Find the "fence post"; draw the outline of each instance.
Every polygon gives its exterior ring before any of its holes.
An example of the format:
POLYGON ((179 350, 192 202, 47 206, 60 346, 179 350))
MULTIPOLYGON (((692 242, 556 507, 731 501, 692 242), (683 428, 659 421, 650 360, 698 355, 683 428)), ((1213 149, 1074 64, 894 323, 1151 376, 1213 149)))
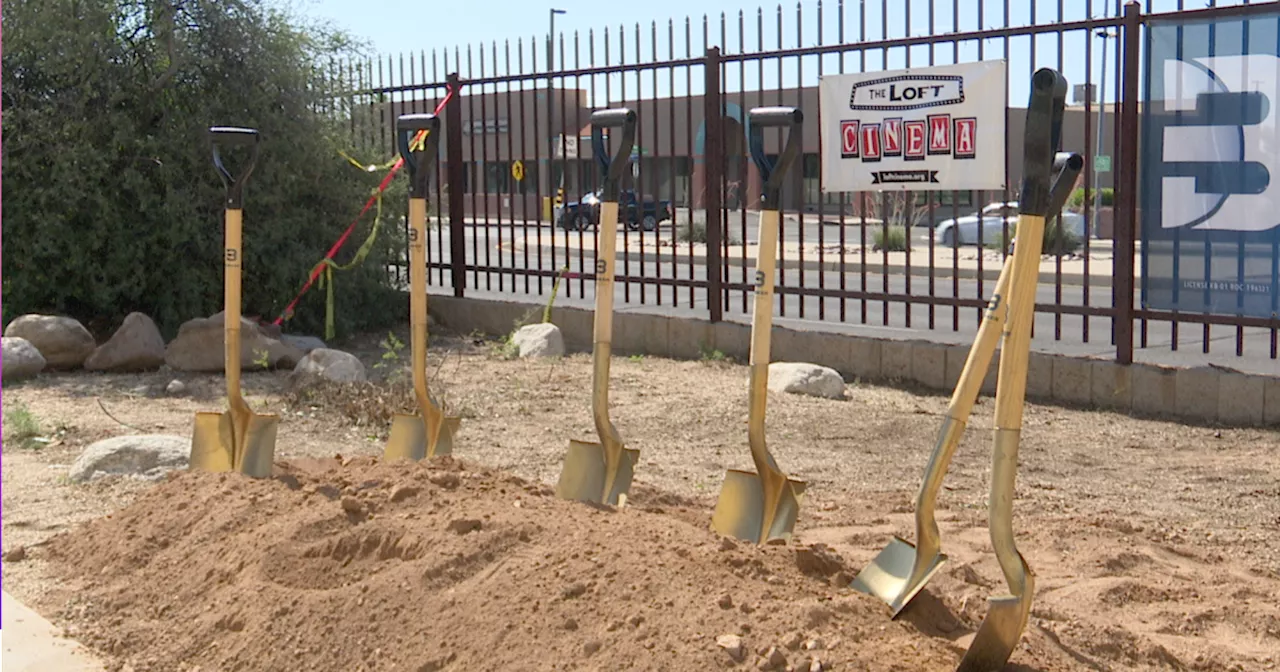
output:
POLYGON ((1142 24, 1139 2, 1131 1, 1125 4, 1123 31, 1123 89, 1119 125, 1120 141, 1118 165, 1123 171, 1116 197, 1119 215, 1114 238, 1113 275, 1114 337, 1117 363, 1127 365, 1133 362, 1134 282, 1134 262, 1137 222, 1138 154, 1138 107, 1140 63, 1139 52, 1142 24))
POLYGON ((720 77, 720 51, 718 47, 711 47, 706 50, 705 63, 704 113, 705 140, 703 157, 706 223, 706 260, 707 300, 711 322, 722 321, 724 300, 722 286, 724 267, 722 255, 722 197, 724 158, 720 77))
POLYGON ((448 89, 454 93, 445 106, 447 178, 449 187, 448 200, 451 260, 450 266, 454 297, 463 297, 465 288, 465 256, 466 252, 464 236, 465 202, 464 166, 462 152, 461 83, 457 72, 447 75, 448 89))

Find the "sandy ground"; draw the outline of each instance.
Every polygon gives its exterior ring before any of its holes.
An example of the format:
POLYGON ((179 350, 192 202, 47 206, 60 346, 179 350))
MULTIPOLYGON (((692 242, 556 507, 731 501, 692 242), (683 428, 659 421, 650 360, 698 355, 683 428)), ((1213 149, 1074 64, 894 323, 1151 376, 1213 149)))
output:
MULTIPOLYGON (((299 534, 336 515, 337 503, 315 496, 308 505, 281 479, 224 487, 225 475, 186 474, 159 485, 117 479, 74 485, 64 475, 82 447, 103 437, 142 432, 188 435, 196 410, 222 410, 222 377, 167 373, 139 375, 53 374, 5 389, 6 435, 14 402, 24 403, 54 442, 36 450, 5 445, 3 477, 4 551, 25 547, 25 559, 4 563, 5 589, 117 662, 137 670, 334 669, 323 661, 343 660, 343 669, 698 669, 733 663, 714 640, 725 633, 742 635, 750 649, 744 667, 776 645, 796 670, 817 653, 785 646, 795 633, 824 640, 822 670, 952 670, 985 612, 987 597, 1005 590, 985 529, 992 400, 981 400, 948 476, 938 512, 948 563, 897 622, 877 600, 843 586, 895 534, 913 539, 912 501, 947 398, 851 383, 846 401, 770 394, 768 413, 769 444, 783 468, 810 485, 791 545, 733 550, 758 573, 727 564, 707 523, 726 468, 751 468, 746 443, 746 366, 724 362, 615 357, 611 391, 614 421, 629 447, 640 449, 634 512, 603 512, 549 497, 569 438, 592 439, 589 356, 580 353, 556 362, 504 359, 496 344, 478 338, 433 336, 432 387, 463 420, 455 453, 479 484, 518 478, 533 507, 497 518, 512 529, 541 524, 526 553, 504 554, 507 579, 403 617, 415 633, 430 633, 434 620, 455 618, 439 657, 418 660, 405 652, 424 645, 418 636, 388 640, 343 637, 339 651, 324 628, 297 615, 322 602, 383 623, 354 602, 363 589, 395 599, 391 583, 351 587, 327 603, 307 588, 290 599, 280 581, 243 568, 271 557, 229 553, 222 543, 245 543, 299 534), (663 585, 646 596, 648 622, 663 621, 662 630, 620 629, 635 609, 525 609, 549 601, 593 550, 591 594, 597 602, 622 599, 638 574, 663 585), (264 603, 290 606, 294 655, 258 667, 252 642, 273 637, 269 626, 226 609, 255 585, 236 583, 242 581, 268 581, 264 603), (193 556, 218 581, 183 583, 182 614, 222 614, 192 631, 218 652, 172 644, 192 625, 160 615, 147 593, 190 570, 193 556), (791 557, 822 543, 839 558, 825 577, 806 575, 791 557), (148 512, 173 509, 184 492, 197 499, 204 514, 159 527, 148 512), (220 495, 251 523, 232 525, 215 503, 220 495), (540 584, 550 597, 531 592, 512 603, 510 585, 540 584), (149 642, 124 644, 103 634, 121 628, 149 642), (840 618, 810 617, 813 604, 829 601, 840 618), (735 605, 730 619, 716 603, 725 593, 735 605), (187 385, 180 395, 163 391, 175 377, 187 385), (504 617, 478 618, 472 612, 496 608, 504 617), (549 619, 576 619, 581 628, 566 628, 549 619), (492 628, 516 633, 495 644, 492 628), (271 498, 270 517, 252 503, 271 498)), ((1014 511, 1018 545, 1038 579, 1031 619, 1011 670, 1275 670, 1280 661, 1280 432, 1176 425, 1113 414, 1027 406, 1014 511)), ((285 415, 276 449, 279 460, 380 455, 392 406, 408 402, 402 388, 292 390, 286 372, 247 375, 246 387, 256 408, 285 415)), ((422 496, 440 524, 497 514, 494 486, 475 488, 475 503, 422 496)), ((408 527, 396 531, 421 537, 415 575, 429 586, 437 529, 408 527)), ((329 550, 382 541, 341 541, 363 522, 347 521, 308 541, 329 550)), ((391 469, 350 464, 311 475, 311 491, 352 486, 343 469, 391 469)), ((371 476, 390 489, 398 480, 430 477, 426 466, 371 476)), ((343 345, 371 364, 381 360, 376 337, 343 345)))

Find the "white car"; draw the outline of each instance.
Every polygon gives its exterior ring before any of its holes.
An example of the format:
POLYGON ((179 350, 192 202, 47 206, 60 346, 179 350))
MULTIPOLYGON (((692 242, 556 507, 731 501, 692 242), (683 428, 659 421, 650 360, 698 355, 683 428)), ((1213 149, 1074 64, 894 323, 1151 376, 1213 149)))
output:
MULTIPOLYGON (((978 244, 979 220, 982 225, 982 244, 987 245, 1002 244, 1006 221, 1011 234, 1015 229, 1018 216, 1018 202, 995 202, 987 205, 978 213, 940 222, 934 229, 935 245, 948 247, 978 244)), ((1079 239, 1083 240, 1086 235, 1083 214, 1062 211, 1062 225, 1079 239)), ((1056 219, 1047 221, 1048 226, 1056 223, 1056 219)))

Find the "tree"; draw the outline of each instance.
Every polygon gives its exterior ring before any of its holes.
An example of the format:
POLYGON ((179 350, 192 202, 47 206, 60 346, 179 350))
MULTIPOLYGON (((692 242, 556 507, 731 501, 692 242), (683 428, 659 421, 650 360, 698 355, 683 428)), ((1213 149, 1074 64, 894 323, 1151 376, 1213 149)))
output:
MULTIPOLYGON (((135 309, 153 316, 167 337, 184 321, 222 308, 222 185, 212 165, 207 128, 214 125, 250 126, 262 133, 260 161, 247 183, 244 204, 243 314, 274 317, 291 300, 323 253, 347 225, 380 177, 353 170, 336 152, 349 140, 341 123, 350 113, 336 96, 329 64, 361 50, 339 30, 305 22, 262 0, 9 0, 4 3, 3 89, 5 230, 4 321, 24 312, 54 312, 75 316, 100 335, 135 309)), ((379 245, 361 267, 342 274, 335 286, 337 304, 361 309, 337 311, 339 332, 383 326, 397 314, 385 270, 387 255, 398 251, 379 245)), ((317 331, 323 323, 323 292, 312 291, 298 308, 295 329, 317 331)), ((238 154, 225 159, 236 170, 238 154)))

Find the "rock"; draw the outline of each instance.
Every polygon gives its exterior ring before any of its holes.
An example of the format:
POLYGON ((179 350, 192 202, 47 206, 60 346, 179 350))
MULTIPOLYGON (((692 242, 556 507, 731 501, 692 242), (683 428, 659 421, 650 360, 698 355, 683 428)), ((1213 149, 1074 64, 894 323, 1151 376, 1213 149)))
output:
POLYGON ((20 562, 26 559, 26 550, 24 546, 19 545, 3 554, 2 559, 5 562, 20 562))
POLYGON ((165 389, 165 393, 172 395, 180 395, 186 393, 186 384, 176 378, 168 383, 165 389))
POLYGON ((158 328, 149 316, 139 312, 133 312, 126 316, 121 325, 106 343, 96 348, 84 362, 84 369, 97 371, 136 372, 157 370, 164 363, 165 343, 158 328))
POLYGON ((731 609, 733 606, 733 601, 731 597, 728 593, 723 593, 720 597, 717 603, 721 609, 731 609))
POLYGON ((420 488, 414 486, 400 485, 393 489, 390 495, 390 502, 397 503, 415 496, 420 492, 420 488))
MULTIPOLYGON (((281 334, 278 339, 283 343, 297 349, 306 354, 318 349, 325 349, 328 347, 323 340, 317 337, 311 336, 291 334, 281 334)), ((272 336, 264 330, 264 335, 272 336)))
POLYGON ((808 669, 807 667, 808 672, 820 672, 824 669, 822 664, 818 658, 814 657, 809 662, 808 669))
POLYGON ((2 363, 2 376, 3 382, 10 382, 35 377, 45 368, 47 361, 41 353, 32 343, 21 337, 6 337, 2 339, 3 344, 2 363))
POLYGON ((726 537, 727 538, 722 538, 719 549, 721 551, 732 551, 737 549, 737 544, 732 540, 726 537))
POLYGON ((804 650, 820 650, 824 648, 824 641, 820 638, 816 637, 806 641, 804 644, 804 650))
POLYGON ((799 649, 805 640, 803 633, 797 631, 790 634, 784 643, 784 646, 788 649, 794 651, 799 649))
POLYGON ((360 516, 364 514, 366 510, 364 505, 359 499, 349 496, 344 496, 341 500, 340 504, 343 511, 356 516, 360 516))
POLYGON ((742 662, 745 658, 747 650, 740 636, 732 634, 726 634, 717 638, 716 642, 717 646, 726 651, 730 658, 736 662, 742 662))
POLYGON ((572 618, 567 618, 562 625, 563 629, 570 631, 576 631, 579 626, 576 620, 572 618))
POLYGON ((72 369, 81 366, 94 351, 96 344, 93 337, 81 323, 71 317, 33 314, 28 314, 19 317, 11 322, 4 331, 4 336, 23 338, 30 342, 45 359, 47 368, 51 370, 72 369))
POLYGON ((565 352, 563 337, 560 330, 556 325, 548 323, 540 323, 523 326, 512 335, 512 341, 518 349, 519 357, 562 357, 565 352))
POLYGON ((830 368, 808 363, 784 362, 776 362, 769 365, 769 390, 777 392, 783 392, 837 399, 843 399, 845 395, 845 384, 839 373, 830 368))
MULTIPOLYGON (((165 353, 165 363, 177 371, 222 372, 224 368, 224 314, 220 312, 208 318, 197 318, 181 324, 177 337, 168 346, 165 353)), ((264 351, 269 367, 291 369, 306 356, 296 348, 264 335, 257 324, 242 317, 240 333, 242 370, 258 369, 257 360, 264 351)))
POLYGON ((473 531, 481 529, 482 523, 480 519, 456 519, 449 523, 448 528, 458 534, 463 535, 473 531))
POLYGON ((587 588, 585 584, 581 582, 576 582, 562 589, 561 594, 562 599, 568 600, 580 597, 585 594, 587 588))
POLYGON ((760 670, 764 671, 781 670, 785 668, 787 664, 787 659, 785 653, 777 647, 770 647, 764 655, 762 661, 759 666, 760 670))
POLYGON ((113 474, 135 476, 150 480, 160 480, 168 471, 187 468, 192 441, 186 437, 156 434, 152 435, 130 435, 114 437, 96 442, 87 447, 72 465, 67 476, 74 482, 82 482, 113 474))
POLYGON ((368 380, 366 369, 357 357, 342 351, 325 348, 318 348, 312 350, 299 361, 293 371, 294 377, 315 377, 342 383, 363 382, 368 380))
POLYGON ((589 656, 594 654, 602 648, 602 642, 598 640, 591 640, 584 644, 584 653, 589 656))

